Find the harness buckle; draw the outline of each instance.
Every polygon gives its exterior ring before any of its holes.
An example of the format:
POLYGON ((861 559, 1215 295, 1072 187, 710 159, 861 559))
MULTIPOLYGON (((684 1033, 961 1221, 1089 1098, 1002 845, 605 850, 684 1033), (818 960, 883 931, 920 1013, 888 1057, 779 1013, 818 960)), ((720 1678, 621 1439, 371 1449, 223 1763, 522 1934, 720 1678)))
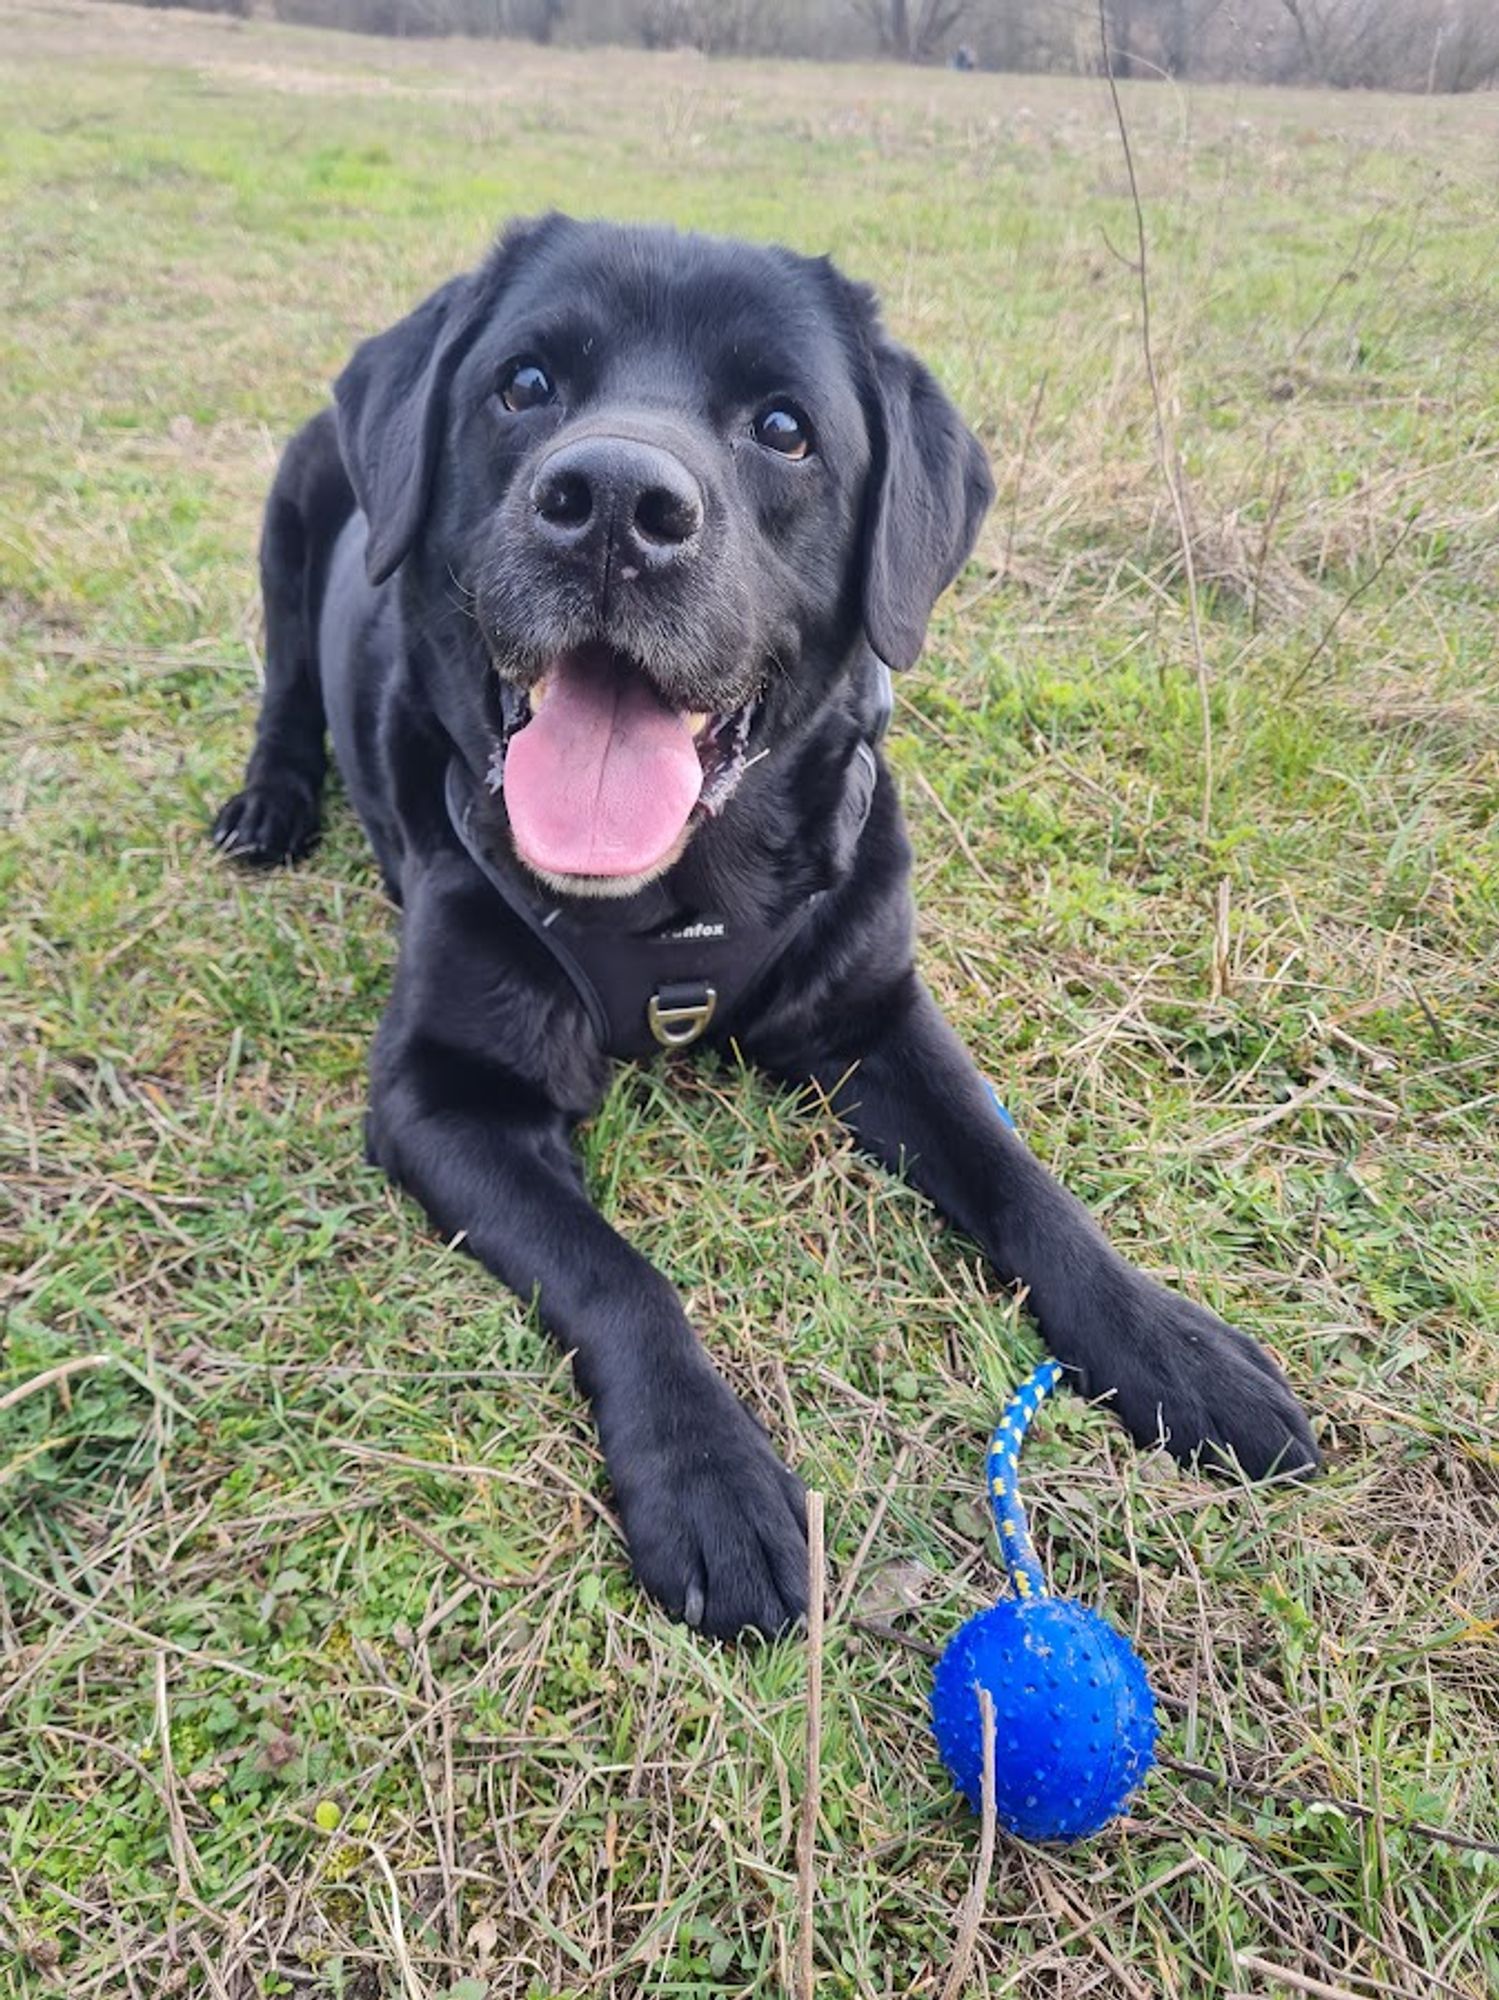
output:
POLYGON ((713 1018, 717 1002, 717 990, 706 982, 695 981, 662 985, 650 998, 647 1008, 647 1020, 652 1036, 659 1045, 668 1049, 682 1048, 697 1040, 705 1031, 713 1018))

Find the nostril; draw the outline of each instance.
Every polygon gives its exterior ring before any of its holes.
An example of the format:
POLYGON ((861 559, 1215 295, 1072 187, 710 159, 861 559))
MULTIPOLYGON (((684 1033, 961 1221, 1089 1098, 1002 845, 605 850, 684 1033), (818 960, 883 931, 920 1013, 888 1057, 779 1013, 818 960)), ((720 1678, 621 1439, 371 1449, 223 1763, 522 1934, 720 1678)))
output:
POLYGON ((588 479, 578 470, 554 468, 541 476, 533 489, 532 499, 536 513, 551 526, 562 528, 579 528, 590 520, 593 506, 593 495, 588 479))
POLYGON ((702 526, 702 505, 695 494, 656 485, 643 491, 636 502, 634 524, 637 533, 644 540, 660 544, 679 545, 691 540, 702 526))

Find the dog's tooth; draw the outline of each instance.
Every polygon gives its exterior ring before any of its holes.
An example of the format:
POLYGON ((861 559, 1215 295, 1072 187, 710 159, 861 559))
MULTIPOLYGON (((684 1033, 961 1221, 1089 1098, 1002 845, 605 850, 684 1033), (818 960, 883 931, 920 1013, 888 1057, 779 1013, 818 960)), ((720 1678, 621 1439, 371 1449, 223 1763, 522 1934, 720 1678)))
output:
POLYGON ((710 719, 708 712, 689 712, 686 717, 690 730, 694 737, 698 736, 710 719))

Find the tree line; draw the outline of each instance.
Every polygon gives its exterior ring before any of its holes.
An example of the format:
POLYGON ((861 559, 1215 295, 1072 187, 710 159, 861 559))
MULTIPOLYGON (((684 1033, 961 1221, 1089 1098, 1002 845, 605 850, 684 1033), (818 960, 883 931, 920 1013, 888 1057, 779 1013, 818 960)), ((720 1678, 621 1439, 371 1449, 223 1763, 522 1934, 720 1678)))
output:
MULTIPOLYGON (((689 47, 707 54, 866 58, 1024 72, 1098 73, 1104 62, 1096 0, 187 0, 210 9, 392 36, 512 37, 572 44, 632 44, 652 49, 689 47)), ((1449 93, 1499 87, 1499 0, 1103 0, 1109 66, 1120 77, 1168 77, 1449 93)))

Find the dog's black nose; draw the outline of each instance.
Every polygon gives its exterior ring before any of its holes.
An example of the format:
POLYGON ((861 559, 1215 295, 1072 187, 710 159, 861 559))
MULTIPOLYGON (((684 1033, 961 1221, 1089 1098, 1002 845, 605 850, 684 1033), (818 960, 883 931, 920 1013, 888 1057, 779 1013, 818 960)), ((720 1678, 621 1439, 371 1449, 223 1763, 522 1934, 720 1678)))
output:
POLYGON ((532 481, 531 498, 537 528, 544 539, 569 550, 591 549, 601 541, 613 542, 618 556, 643 568, 664 566, 688 551, 703 527, 704 509, 701 488, 683 463, 664 449, 628 438, 591 437, 561 447, 549 455, 532 481))

